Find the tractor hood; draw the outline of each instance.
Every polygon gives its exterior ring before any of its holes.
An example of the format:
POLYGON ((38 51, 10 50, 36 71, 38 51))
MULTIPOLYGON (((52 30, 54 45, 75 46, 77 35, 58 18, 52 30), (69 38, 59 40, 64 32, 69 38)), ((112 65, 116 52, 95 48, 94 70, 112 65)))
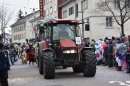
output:
POLYGON ((61 41, 60 39, 60 44, 62 48, 71 48, 69 47, 73 48, 72 47, 76 48, 76 46, 74 42, 72 40, 68 39, 62 39, 61 41))

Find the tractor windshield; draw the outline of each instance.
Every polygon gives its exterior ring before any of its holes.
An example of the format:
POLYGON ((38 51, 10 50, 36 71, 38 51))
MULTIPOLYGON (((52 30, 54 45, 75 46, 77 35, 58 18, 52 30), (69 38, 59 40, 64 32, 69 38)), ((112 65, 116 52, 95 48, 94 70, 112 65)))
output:
POLYGON ((67 39, 69 39, 74 40, 76 35, 75 30, 75 25, 73 24, 57 24, 53 26, 53 40, 67 39))

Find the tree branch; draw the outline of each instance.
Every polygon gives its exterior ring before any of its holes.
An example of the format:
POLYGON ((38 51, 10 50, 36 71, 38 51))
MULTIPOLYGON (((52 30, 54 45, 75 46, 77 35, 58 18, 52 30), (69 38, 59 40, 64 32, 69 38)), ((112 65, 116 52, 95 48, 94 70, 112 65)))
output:
POLYGON ((130 19, 130 17, 128 17, 125 21, 124 19, 124 23, 130 19))
POLYGON ((117 23, 117 24, 121 26, 121 25, 118 21, 114 13, 111 9, 106 1, 105 1, 107 6, 109 10, 112 14, 117 23))

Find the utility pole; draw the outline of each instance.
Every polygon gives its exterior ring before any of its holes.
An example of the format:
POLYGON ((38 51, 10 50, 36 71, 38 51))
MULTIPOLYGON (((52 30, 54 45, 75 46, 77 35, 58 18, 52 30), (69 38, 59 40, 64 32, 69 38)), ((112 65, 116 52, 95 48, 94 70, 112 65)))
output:
POLYGON ((80 11, 77 13, 82 13, 82 36, 84 39, 84 22, 83 15, 84 11, 82 11, 84 10, 80 11))
POLYGON ((83 15, 84 11, 82 9, 82 34, 83 36, 82 37, 84 38, 84 22, 83 15))

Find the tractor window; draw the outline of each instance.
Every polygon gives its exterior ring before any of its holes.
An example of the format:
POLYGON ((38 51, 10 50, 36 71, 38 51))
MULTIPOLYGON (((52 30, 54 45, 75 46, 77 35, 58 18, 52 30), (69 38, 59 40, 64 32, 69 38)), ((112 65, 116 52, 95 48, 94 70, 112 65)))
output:
POLYGON ((46 31, 45 29, 45 34, 46 38, 50 40, 51 34, 51 26, 47 26, 46 31))
POLYGON ((73 24, 56 24, 58 25, 54 25, 53 28, 53 40, 67 39, 71 39, 74 40, 75 38, 75 25, 73 24))

